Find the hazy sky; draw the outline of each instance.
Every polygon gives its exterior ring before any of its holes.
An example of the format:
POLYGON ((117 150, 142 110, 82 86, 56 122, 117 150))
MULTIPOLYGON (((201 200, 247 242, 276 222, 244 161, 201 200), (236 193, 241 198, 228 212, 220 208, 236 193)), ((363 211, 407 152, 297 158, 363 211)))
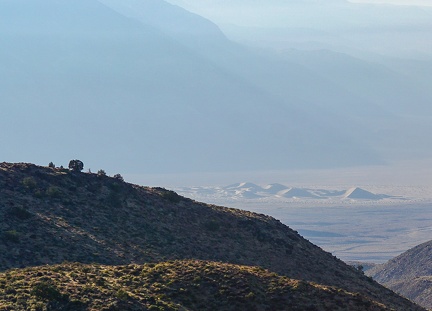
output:
MULTIPOLYGON (((221 26, 231 40, 239 42, 258 42, 271 50, 253 49, 254 45, 242 46, 226 39, 210 21, 162 1, 104 0, 122 9, 116 13, 95 0, 66 1, 34 0, 0 1, 0 108, 0 144, 6 147, 0 151, 2 161, 66 165, 70 159, 77 158, 94 171, 102 168, 110 174, 117 173, 146 176, 142 183, 150 182, 149 174, 172 174, 208 173, 243 172, 232 177, 232 182, 243 180, 244 172, 301 169, 332 168, 365 165, 380 165, 399 160, 432 159, 432 134, 432 115, 430 82, 432 78, 432 10, 392 6, 370 6, 345 3, 338 5, 342 0, 303 0, 305 5, 290 5, 296 1, 275 0, 169 0, 178 3, 188 3, 208 13, 207 17, 221 26), (246 39, 242 41, 232 39, 236 31, 246 39), (410 55, 408 59, 393 59, 393 55, 410 55)), ((168 184, 166 175, 159 184, 168 184)), ((185 184, 187 179, 173 177, 185 184)))
POLYGON ((226 1, 222 0, 166 0, 169 2, 201 15, 211 20, 220 26, 226 32, 226 25, 234 25, 244 27, 309 27, 315 27, 321 30, 331 28, 340 29, 340 23, 356 25, 367 24, 374 20, 384 23, 393 19, 392 23, 409 18, 415 10, 411 7, 408 11, 407 5, 416 6, 432 6, 432 0, 414 0, 410 1, 404 0, 346 0, 346 5, 339 5, 345 1, 332 1, 315 0, 291 1, 271 0, 267 1, 257 0, 248 2, 243 0, 226 1), (394 4, 394 7, 382 8, 381 4, 378 8, 357 8, 355 4, 350 6, 350 2, 354 3, 389 4, 394 4), (407 6, 406 12, 400 9, 401 5, 407 6))
MULTIPOLYGON (((432 6, 432 0, 349 0, 349 2, 358 3, 385 3, 399 5, 421 5, 432 6)), ((166 2, 175 3, 179 5, 184 4, 199 3, 203 4, 202 0, 201 1, 193 0, 169 0, 166 2)), ((210 1, 211 3, 215 3, 215 1, 210 1)), ((205 0, 204 3, 206 3, 205 0)), ((220 2, 223 3, 223 1, 220 2)), ((208 0, 207 3, 209 2, 208 0)))
POLYGON ((432 0, 384 0, 350 0, 350 2, 357 3, 384 3, 400 5, 417 5, 428 6, 432 6, 432 0))

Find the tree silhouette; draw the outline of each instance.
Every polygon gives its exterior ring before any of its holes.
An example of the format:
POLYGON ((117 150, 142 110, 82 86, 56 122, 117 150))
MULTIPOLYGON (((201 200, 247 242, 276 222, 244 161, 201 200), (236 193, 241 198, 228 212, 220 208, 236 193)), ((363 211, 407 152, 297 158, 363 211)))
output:
POLYGON ((79 160, 71 160, 69 163, 69 169, 76 172, 79 172, 83 170, 84 166, 83 162, 79 160))

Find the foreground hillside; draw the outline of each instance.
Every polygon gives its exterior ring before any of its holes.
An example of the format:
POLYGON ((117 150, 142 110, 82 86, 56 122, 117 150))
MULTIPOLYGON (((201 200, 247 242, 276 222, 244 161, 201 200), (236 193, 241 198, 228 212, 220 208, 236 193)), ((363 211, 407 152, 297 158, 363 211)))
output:
POLYGON ((224 310, 375 310, 390 310, 383 305, 358 294, 347 292, 341 289, 290 279, 257 267, 252 267, 202 261, 175 261, 155 264, 116 266, 109 266, 74 264, 66 264, 13 270, 6 273, 0 273, 0 287, 5 288, 0 293, 0 310, 22 310, 50 308, 54 310, 224 310))
POLYGON ((409 250, 382 265, 378 265, 366 273, 371 276, 377 281, 394 290, 404 296, 431 310, 432 308, 432 241, 428 241, 409 250))
POLYGON ((341 288, 352 293, 361 293, 396 310, 421 310, 419 308, 376 283, 356 270, 302 238, 299 234, 271 217, 238 210, 199 203, 179 196, 175 193, 161 188, 147 188, 126 183, 120 178, 111 178, 101 174, 82 173, 56 168, 40 167, 30 164, 0 163, 0 270, 58 264, 65 262, 95 263, 109 265, 141 264, 171 260, 197 259, 261 267, 291 278, 341 288))

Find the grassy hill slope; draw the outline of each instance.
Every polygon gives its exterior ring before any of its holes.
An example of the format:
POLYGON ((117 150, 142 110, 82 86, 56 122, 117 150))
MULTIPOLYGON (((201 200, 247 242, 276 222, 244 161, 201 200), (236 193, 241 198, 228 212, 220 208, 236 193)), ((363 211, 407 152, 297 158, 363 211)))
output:
POLYGON ((33 266, 60 264, 64 261, 110 265, 140 264, 189 259, 213 261, 261 267, 290 278, 341 288, 350 292, 363 294, 372 300, 377 301, 397 310, 421 310, 414 305, 381 286, 352 267, 304 239, 299 234, 272 217, 239 210, 216 206, 192 201, 165 189, 142 187, 126 183, 120 179, 94 174, 77 172, 56 168, 41 167, 30 164, 0 163, 0 270, 33 266))
POLYGON ((374 279, 404 296, 431 310, 432 308, 432 241, 428 241, 411 249, 381 265, 377 265, 366 273, 374 278, 374 279))
POLYGON ((350 293, 340 289, 287 278, 261 268, 194 260, 166 262, 155 264, 116 266, 69 264, 12 270, 5 273, 0 273, 0 287, 5 288, 0 293, 0 310, 22 310, 50 308, 59 310, 270 310, 390 310, 384 306, 358 294, 350 293))

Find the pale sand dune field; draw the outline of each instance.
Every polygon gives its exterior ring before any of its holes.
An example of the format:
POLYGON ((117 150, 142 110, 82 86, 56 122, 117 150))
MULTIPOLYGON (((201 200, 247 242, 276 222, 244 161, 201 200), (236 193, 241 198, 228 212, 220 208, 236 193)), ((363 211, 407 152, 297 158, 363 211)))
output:
MULTIPOLYGON (((289 198, 274 196, 261 197, 257 198, 253 196, 254 192, 244 195, 240 192, 231 197, 227 195, 221 196, 219 187, 219 193, 210 187, 206 188, 201 191, 198 187, 188 191, 184 188, 179 193, 198 200, 225 206, 238 208, 273 216, 297 231, 312 242, 327 251, 346 261, 364 261, 378 263, 382 263, 419 244, 432 239, 432 200, 429 195, 429 188, 413 187, 399 187, 370 186, 367 190, 375 193, 384 194, 391 197, 379 200, 363 199, 350 199, 343 196, 322 199, 310 198, 289 198)), ((336 191, 328 188, 329 192, 336 191)))

